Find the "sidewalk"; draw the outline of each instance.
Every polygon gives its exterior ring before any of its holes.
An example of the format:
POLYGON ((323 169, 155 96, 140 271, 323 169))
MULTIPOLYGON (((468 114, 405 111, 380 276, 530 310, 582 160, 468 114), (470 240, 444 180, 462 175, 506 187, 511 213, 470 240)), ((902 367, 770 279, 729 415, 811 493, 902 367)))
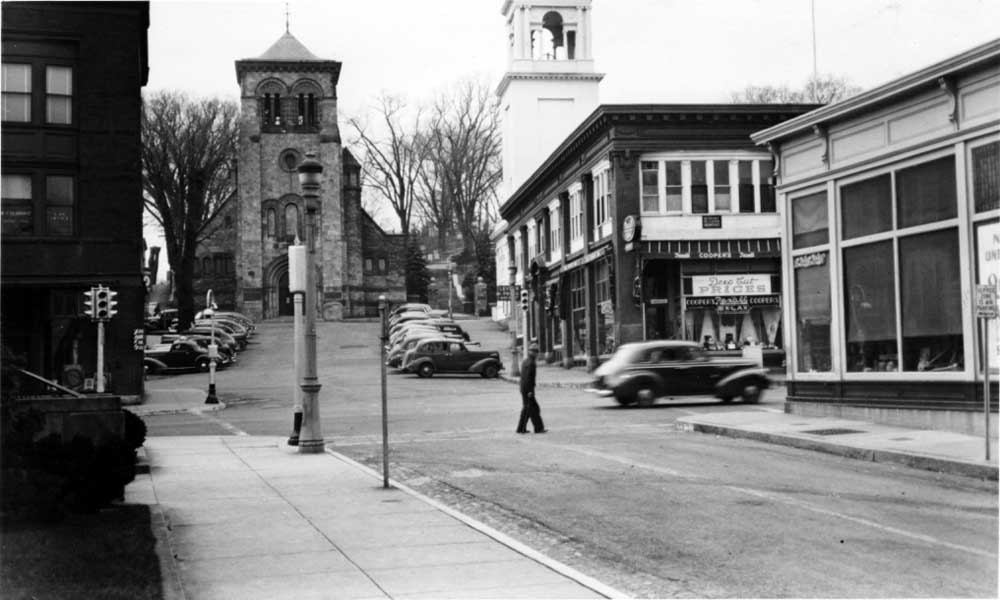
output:
POLYGON ((301 455, 279 438, 250 436, 152 437, 144 446, 152 469, 127 487, 127 501, 152 505, 167 600, 208 598, 273 599, 332 598, 598 598, 624 595, 400 484, 384 490, 381 475, 336 453, 301 455))
POLYGON ((985 460, 986 447, 985 438, 945 431, 913 429, 830 417, 814 417, 772 412, 747 410, 721 413, 709 413, 679 418, 678 423, 692 431, 748 439, 834 454, 846 457, 875 462, 899 464, 914 468, 992 480, 998 480, 997 442, 994 434, 990 450, 990 461, 985 460))

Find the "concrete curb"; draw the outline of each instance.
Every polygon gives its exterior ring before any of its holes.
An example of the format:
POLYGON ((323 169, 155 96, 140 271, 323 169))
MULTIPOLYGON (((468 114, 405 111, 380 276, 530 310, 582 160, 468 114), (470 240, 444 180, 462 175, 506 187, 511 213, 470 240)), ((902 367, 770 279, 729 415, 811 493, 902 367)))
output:
MULTIPOLYGON (((414 490, 389 477, 390 485, 439 510, 460 521, 475 530, 493 539, 516 552, 577 583, 609 599, 629 598, 629 596, 533 549, 497 530, 414 490)), ((352 459, 326 447, 326 453, 370 475, 378 480, 382 480, 382 474, 352 459)))
POLYGON ((169 542, 170 536, 166 517, 159 503, 154 503, 149 505, 152 532, 156 541, 155 546, 155 551, 157 555, 161 573, 161 589, 163 600, 187 600, 182 581, 174 554, 169 542))
POLYGON ((140 417, 162 415, 189 413, 215 412, 223 410, 227 407, 227 403, 221 402, 217 404, 202 405, 193 407, 167 406, 160 408, 141 409, 137 410, 138 405, 126 409, 140 417))
POLYGON ((901 452, 889 450, 869 449, 843 445, 825 441, 809 439, 786 434, 752 431, 731 427, 686 421, 681 423, 683 429, 699 432, 753 440, 803 449, 822 452, 864 461, 897 464, 913 468, 989 480, 998 480, 998 468, 994 466, 934 456, 901 452))

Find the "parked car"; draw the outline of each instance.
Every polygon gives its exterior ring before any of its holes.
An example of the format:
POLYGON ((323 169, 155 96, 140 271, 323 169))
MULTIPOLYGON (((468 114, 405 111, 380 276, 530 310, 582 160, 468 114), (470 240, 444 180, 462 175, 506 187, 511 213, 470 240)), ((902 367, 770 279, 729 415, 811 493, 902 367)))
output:
POLYGON ((428 339, 445 339, 457 341, 462 341, 461 337, 445 334, 435 330, 436 331, 415 331, 410 333, 399 342, 390 348, 387 354, 387 366, 394 368, 400 367, 406 352, 414 348, 421 340, 428 339))
POLYGON ((622 405, 636 404, 649 407, 658 398, 665 396, 711 395, 728 402, 739 396, 744 402, 755 403, 759 401, 762 391, 772 385, 767 372, 754 361, 738 357, 710 357, 698 343, 683 341, 649 341, 621 345, 609 360, 598 367, 594 372, 596 379, 588 390, 601 396, 614 398, 622 405))
MULTIPOLYGON (((215 328, 214 335, 217 339, 223 339, 227 344, 230 343, 235 344, 238 350, 243 350, 246 345, 245 341, 242 343, 231 335, 224 331, 218 328, 215 328)), ((212 328, 205 326, 193 326, 185 331, 180 333, 184 335, 201 335, 212 336, 213 332, 212 328)))
POLYGON ((464 373, 476 373, 485 378, 496 378, 504 367, 498 351, 470 351, 463 342, 441 338, 429 338, 421 341, 412 349, 407 352, 402 363, 402 371, 414 373, 423 378, 431 377, 435 372, 464 373))
MULTIPOLYGON (((146 350, 144 358, 144 366, 148 372, 156 373, 192 370, 209 371, 210 360, 208 349, 191 340, 185 339, 178 339, 171 343, 158 345, 146 350)), ((229 364, 229 360, 223 360, 221 356, 216 366, 224 366, 229 364)))
POLYGON ((428 312, 420 311, 409 311, 398 314, 389 320, 389 327, 397 327, 402 324, 410 321, 419 320, 426 320, 432 318, 428 312))
POLYGON ((404 312, 413 312, 417 311, 422 312, 428 312, 432 309, 428 304, 418 303, 404 303, 397 306, 390 312, 389 317, 390 319, 404 312))
MULTIPOLYGON (((164 344, 168 344, 180 339, 189 339, 195 341, 206 348, 210 344, 212 339, 210 335, 204 334, 184 334, 169 332, 159 334, 159 343, 164 344)), ((237 342, 233 339, 224 339, 216 334, 215 340, 221 351, 224 350, 234 357, 239 349, 237 342)), ((153 336, 147 333, 147 339, 152 340, 153 336)))
POLYGON ((428 319, 429 320, 411 321, 410 323, 398 328, 394 332, 390 329, 390 336, 389 343, 392 345, 398 342, 411 332, 420 331, 436 332, 438 333, 456 335, 467 341, 470 339, 469 335, 464 331, 460 325, 448 320, 428 319))
MULTIPOLYGON (((215 310, 214 313, 214 317, 235 321, 251 331, 254 329, 254 321, 249 317, 238 312, 232 311, 215 310)), ((195 314, 195 319, 207 319, 208 317, 205 310, 202 310, 195 314)))
POLYGON ((203 319, 194 321, 194 326, 216 327, 217 329, 221 329, 241 341, 249 340, 250 334, 249 330, 236 322, 223 319, 203 319))

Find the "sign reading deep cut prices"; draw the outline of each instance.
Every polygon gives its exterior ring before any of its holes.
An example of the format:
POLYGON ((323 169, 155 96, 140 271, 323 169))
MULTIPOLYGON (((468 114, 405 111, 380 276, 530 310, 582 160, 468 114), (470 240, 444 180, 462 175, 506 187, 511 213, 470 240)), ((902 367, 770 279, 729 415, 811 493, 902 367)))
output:
POLYGON ((692 276, 692 296, 734 296, 771 294, 771 275, 767 274, 757 275, 728 275, 692 276))

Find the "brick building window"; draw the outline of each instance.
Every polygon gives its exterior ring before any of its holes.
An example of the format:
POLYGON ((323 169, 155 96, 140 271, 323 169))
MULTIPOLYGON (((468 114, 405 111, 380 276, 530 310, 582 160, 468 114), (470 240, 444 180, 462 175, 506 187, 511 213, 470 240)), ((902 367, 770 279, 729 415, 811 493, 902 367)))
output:
POLYGON ((22 236, 42 235, 61 236, 69 236, 75 234, 75 178, 71 175, 44 175, 40 173, 32 174, 4 174, 2 178, 2 231, 3 235, 22 236))
POLYGON ((32 114, 31 109, 32 87, 31 64, 2 63, 2 120, 8 122, 30 122, 32 114))
POLYGON ((46 123, 71 125, 72 121, 72 108, 73 74, 72 68, 63 66, 46 66, 46 123))

